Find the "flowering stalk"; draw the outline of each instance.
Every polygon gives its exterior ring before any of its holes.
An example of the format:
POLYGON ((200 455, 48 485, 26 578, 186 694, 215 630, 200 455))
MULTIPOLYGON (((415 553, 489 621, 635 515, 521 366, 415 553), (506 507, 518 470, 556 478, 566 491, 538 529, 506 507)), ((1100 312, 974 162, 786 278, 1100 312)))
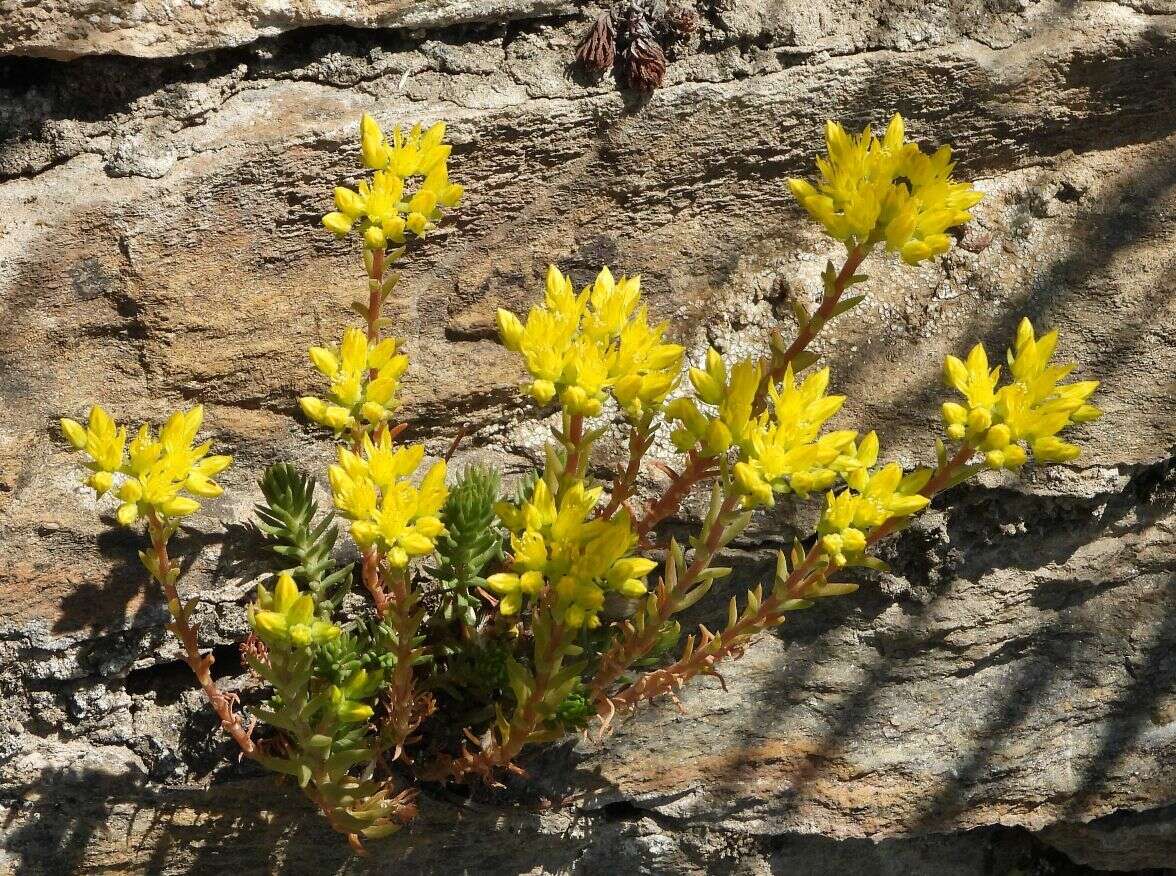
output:
POLYGON ((651 652, 665 634, 664 626, 675 613, 694 604, 705 595, 718 574, 704 575, 708 571, 714 573, 726 570, 711 570, 710 565, 719 549, 737 535, 747 523, 745 519, 740 526, 736 512, 740 501, 738 495, 726 495, 718 511, 704 528, 700 543, 689 566, 679 574, 680 556, 676 543, 671 546, 666 561, 666 573, 635 615, 635 620, 626 621, 608 649, 602 654, 596 674, 589 685, 590 700, 599 707, 605 707, 608 691, 628 668, 651 652))
POLYGON ((663 494, 650 505, 646 513, 636 524, 635 528, 640 537, 644 537, 662 521, 677 511, 682 501, 694 486, 717 473, 714 458, 701 453, 695 448, 687 453, 687 463, 681 472, 674 472, 663 494))
POLYGON ((426 649, 419 647, 421 639, 419 633, 424 614, 420 604, 420 595, 409 583, 404 569, 390 574, 390 598, 387 603, 386 619, 394 637, 392 652, 394 663, 392 676, 386 691, 387 719, 381 730, 382 741, 393 750, 393 761, 404 757, 404 749, 421 722, 433 708, 431 699, 418 694, 416 687, 415 666, 426 658, 426 649))
MULTIPOLYGON (((599 700, 605 730, 615 713, 631 711, 642 702, 678 691, 690 679, 699 675, 717 675, 715 667, 721 660, 740 656, 753 636, 784 622, 786 611, 805 607, 804 595, 824 589, 823 595, 840 595, 842 591, 834 584, 832 593, 824 579, 829 563, 823 543, 819 540, 802 556, 794 554, 793 567, 787 575, 778 574, 773 591, 765 598, 759 588, 749 593, 747 606, 742 613, 737 613, 734 598, 731 603, 728 626, 715 635, 702 626, 697 639, 689 636, 681 657, 671 665, 648 672, 615 695, 599 700)), ((939 465, 919 494, 928 500, 941 490, 960 482, 960 474, 969 475, 967 463, 976 451, 965 443, 952 458, 939 465)), ((866 538, 866 544, 873 544, 895 531, 905 521, 904 517, 894 516, 889 518, 866 538)), ((786 558, 780 553, 781 570, 786 567, 786 558)))
POLYGON ((840 270, 834 273, 831 264, 827 266, 824 278, 824 293, 818 309, 810 316, 804 312, 798 301, 795 310, 800 323, 798 334, 790 346, 781 353, 768 358, 765 363, 765 376, 757 391, 756 408, 761 407, 765 400, 769 386, 781 380, 789 367, 794 365, 831 318, 846 311, 839 307, 844 292, 853 284, 866 279, 855 274, 870 251, 859 243, 850 248, 845 262, 840 270))
POLYGON ((222 727, 237 744, 243 755, 252 757, 256 746, 251 737, 252 726, 246 727, 234 710, 232 698, 219 689, 211 675, 211 668, 215 659, 212 654, 201 654, 198 643, 198 628, 191 618, 194 600, 185 604, 181 602, 176 584, 180 570, 173 566, 166 548, 171 529, 153 511, 148 514, 148 531, 154 553, 154 561, 148 564, 149 573, 163 589, 173 621, 166 627, 177 636, 183 649, 185 661, 194 674, 210 705, 220 720, 222 727))
POLYGON ((612 484, 610 492, 610 501, 600 513, 601 518, 610 519, 633 494, 641 469, 644 458, 651 447, 656 434, 656 426, 651 418, 629 429, 628 460, 625 469, 617 475, 612 484))

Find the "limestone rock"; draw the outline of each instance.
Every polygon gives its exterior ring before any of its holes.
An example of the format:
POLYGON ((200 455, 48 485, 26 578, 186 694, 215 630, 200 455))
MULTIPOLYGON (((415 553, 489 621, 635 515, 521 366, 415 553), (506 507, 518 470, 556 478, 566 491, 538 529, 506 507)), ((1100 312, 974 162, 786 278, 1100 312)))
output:
MULTIPOLYGON (((214 443, 237 454, 222 497, 180 539, 204 634, 231 686, 249 589, 260 572, 246 528, 263 466, 287 458, 321 471, 331 450, 300 418, 294 399, 317 386, 304 349, 339 334, 360 291, 355 252, 317 226, 335 184, 356 174, 355 125, 365 109, 388 123, 447 119, 456 148, 450 166, 469 194, 452 222, 409 260, 390 313, 413 358, 405 411, 411 435, 439 454, 466 425, 466 457, 492 458, 515 475, 537 460, 544 432, 515 388, 521 374, 491 339, 494 307, 527 309, 551 260, 583 281, 602 264, 641 274, 656 316, 669 319, 694 360, 710 345, 748 353, 774 329, 792 331, 786 295, 815 296, 830 247, 799 215, 783 179, 809 172, 825 117, 860 125, 901 109, 918 139, 956 144, 960 168, 986 192, 973 227, 944 261, 912 271, 872 258, 868 302, 822 339, 852 426, 877 427, 889 452, 908 465, 930 460, 943 353, 1004 346, 1021 314, 1062 330, 1063 353, 1100 381, 1105 416, 1080 434, 1088 451, 1075 467, 961 488, 887 548, 893 571, 851 597, 800 614, 726 670, 728 696, 703 683, 674 707, 650 708, 603 742, 571 741, 531 755, 531 780, 465 797, 429 788, 418 824, 383 847, 373 866, 415 872, 652 872, 968 874, 1042 871, 1072 860, 1108 870, 1170 866, 1176 782, 1176 413, 1176 304, 1171 226, 1176 207, 1176 11, 1157 3, 780 3, 755 0, 708 4, 697 52, 670 65, 665 86, 647 101, 565 74, 585 22, 574 3, 462 0, 354 5, 26 3, 0 6, 0 182, 0 675, 1 870, 55 872, 354 872, 347 852, 292 791, 232 760, 163 627, 166 610, 137 569, 135 536, 107 525, 56 434, 56 421, 101 400, 123 419, 153 418, 200 398, 214 443)), ((764 516, 732 550, 730 592, 763 576, 771 548, 812 524, 802 505, 764 516)))

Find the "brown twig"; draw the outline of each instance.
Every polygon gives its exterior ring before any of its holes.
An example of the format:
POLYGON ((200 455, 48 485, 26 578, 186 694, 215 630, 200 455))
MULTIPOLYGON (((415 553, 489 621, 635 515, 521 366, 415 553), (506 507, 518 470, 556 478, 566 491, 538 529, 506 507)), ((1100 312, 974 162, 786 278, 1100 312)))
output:
POLYGON ((609 520, 633 494, 640 473, 642 461, 652 443, 654 432, 635 426, 630 430, 629 443, 629 455, 626 468, 613 482, 610 500, 607 506, 600 512, 599 517, 609 520))
POLYGON ((391 625, 396 637, 394 652, 395 664, 387 692, 388 719, 381 734, 393 750, 393 761, 404 756, 404 748, 422 721, 433 711, 434 704, 430 696, 418 696, 415 685, 415 663, 423 651, 415 646, 423 615, 419 594, 410 586, 406 570, 398 570, 389 576, 391 598, 385 605, 385 616, 391 625))
POLYGON ((570 483, 570 479, 574 479, 579 466, 582 450, 584 417, 580 414, 574 414, 569 417, 566 439, 569 448, 564 469, 564 477, 565 483, 570 483))
POLYGON ((379 554, 376 548, 372 545, 362 554, 362 579, 366 588, 372 597, 377 618, 383 620, 388 612, 389 600, 383 581, 380 569, 379 554))
POLYGON ((696 484, 715 473, 714 464, 714 457, 705 456, 696 450, 691 450, 688 455, 686 467, 672 478, 663 495, 651 505, 646 513, 635 525, 635 531, 639 538, 643 538, 664 519, 677 511, 682 501, 691 488, 696 484))
POLYGON ((826 291, 818 308, 799 330, 797 336, 781 357, 766 360, 766 374, 758 389, 753 410, 758 412, 762 407, 769 386, 783 378, 788 367, 804 351, 832 316, 851 280, 869 252, 858 245, 849 251, 846 261, 836 276, 831 289, 826 291))

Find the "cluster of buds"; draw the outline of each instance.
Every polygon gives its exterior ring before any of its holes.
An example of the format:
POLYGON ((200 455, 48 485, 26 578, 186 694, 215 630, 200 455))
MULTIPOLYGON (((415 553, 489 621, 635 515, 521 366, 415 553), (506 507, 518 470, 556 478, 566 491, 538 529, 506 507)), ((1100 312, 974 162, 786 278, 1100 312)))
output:
POLYGON ((222 493, 221 487, 211 480, 231 464, 232 457, 225 455, 209 455, 210 443, 193 444, 203 420, 203 407, 199 405, 186 412, 177 412, 171 415, 156 438, 148 425, 143 424, 128 445, 126 427, 119 427, 101 406, 92 406, 87 427, 67 417, 61 420, 62 431, 72 446, 90 457, 87 467, 92 471, 86 482, 100 497, 115 487, 116 475, 120 481, 116 493, 121 502, 116 515, 121 523, 128 526, 144 517, 178 518, 192 514, 201 508, 198 499, 215 498, 222 493))
POLYGON ((402 377, 409 365, 408 357, 398 353, 398 341, 391 337, 371 344, 364 332, 356 328, 347 328, 339 348, 310 347, 309 357, 316 370, 330 381, 327 399, 307 395, 299 399, 301 409, 309 419, 332 430, 337 434, 362 427, 369 429, 391 419, 398 405, 396 396, 402 377))
MULTIPOLYGON (((422 238, 434 227, 445 209, 457 206, 463 193, 463 187, 449 182, 447 164, 452 147, 442 142, 445 134, 445 123, 439 122, 423 132, 418 124, 406 134, 398 127, 394 127, 392 142, 387 140, 377 122, 366 113, 361 120, 361 159, 364 167, 375 171, 371 180, 361 180, 356 189, 337 187, 334 194, 336 210, 323 216, 323 225, 339 237, 345 236, 357 226, 367 249, 383 251, 390 243, 402 248, 406 242, 406 232, 422 238), (409 181, 416 177, 423 178, 415 192, 408 192, 409 181)), ((393 252, 397 256, 403 253, 401 249, 393 252)))
POLYGON ((1074 363, 1049 364, 1059 339, 1055 330, 1037 338, 1029 320, 1021 320, 1014 345, 1007 353, 1010 380, 1000 387, 1001 366, 991 367, 984 347, 977 343, 964 361, 949 355, 944 363, 945 382, 961 394, 966 404, 946 401, 941 408, 948 438, 981 450, 987 467, 995 469, 1015 469, 1025 464, 1030 454, 1041 463, 1069 462, 1079 456, 1080 448, 1057 437, 1067 426, 1089 422, 1101 417, 1101 411, 1087 401, 1098 386, 1098 381, 1090 380, 1064 384, 1060 381, 1076 367, 1074 363))

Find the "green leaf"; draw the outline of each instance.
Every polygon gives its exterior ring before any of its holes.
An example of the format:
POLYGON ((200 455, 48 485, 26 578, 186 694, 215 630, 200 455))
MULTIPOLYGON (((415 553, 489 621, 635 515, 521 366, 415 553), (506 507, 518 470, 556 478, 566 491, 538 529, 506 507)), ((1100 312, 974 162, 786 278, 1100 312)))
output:
POLYGON ((351 565, 336 570, 330 555, 339 535, 333 514, 328 513, 315 522, 318 507, 314 500, 315 482, 308 474, 287 463, 280 463, 266 468, 260 483, 266 502, 256 508, 260 529, 271 538, 271 550, 286 562, 279 564, 278 571, 289 571, 298 582, 310 590, 323 613, 329 613, 339 606, 352 584, 351 565))
POLYGON ((865 299, 866 295, 858 295, 846 298, 840 301, 833 311, 830 317, 836 317, 845 313, 859 304, 865 299))

